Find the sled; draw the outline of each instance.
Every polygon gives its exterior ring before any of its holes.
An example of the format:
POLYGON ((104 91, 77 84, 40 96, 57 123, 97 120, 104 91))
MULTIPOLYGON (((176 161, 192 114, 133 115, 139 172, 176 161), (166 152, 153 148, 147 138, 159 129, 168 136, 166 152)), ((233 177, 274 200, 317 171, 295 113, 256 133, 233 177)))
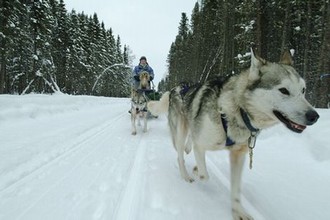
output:
POLYGON ((160 99, 160 95, 161 96, 159 92, 157 92, 153 89, 137 89, 137 92, 142 93, 144 93, 148 100, 148 101, 153 100, 153 101, 156 100, 156 101, 160 99))

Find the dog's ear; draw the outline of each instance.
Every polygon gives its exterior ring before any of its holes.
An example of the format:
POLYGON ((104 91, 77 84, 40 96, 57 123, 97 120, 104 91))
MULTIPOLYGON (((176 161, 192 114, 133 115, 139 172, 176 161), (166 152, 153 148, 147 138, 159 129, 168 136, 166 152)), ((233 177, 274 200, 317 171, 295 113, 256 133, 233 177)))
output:
POLYGON ((250 80, 255 80, 259 79, 259 70, 262 66, 266 64, 266 61, 255 54, 255 53, 252 47, 251 50, 251 63, 249 77, 250 80))
POLYGON ((263 59, 258 56, 253 49, 252 47, 251 49, 251 67, 255 68, 259 68, 258 69, 262 66, 266 64, 266 60, 263 59))
POLYGON ((283 54, 281 56, 279 63, 287 65, 293 66, 293 59, 290 51, 289 50, 285 50, 283 54))
POLYGON ((134 88, 132 88, 131 91, 131 95, 133 96, 137 94, 137 90, 134 88))

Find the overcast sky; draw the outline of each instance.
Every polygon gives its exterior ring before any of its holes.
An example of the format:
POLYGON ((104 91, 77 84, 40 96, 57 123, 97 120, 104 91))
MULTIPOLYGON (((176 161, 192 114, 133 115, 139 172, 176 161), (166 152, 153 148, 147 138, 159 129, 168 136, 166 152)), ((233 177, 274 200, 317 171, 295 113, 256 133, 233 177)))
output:
POLYGON ((96 12, 100 21, 103 21, 107 29, 112 28, 113 32, 115 36, 120 35, 122 45, 128 45, 135 57, 133 64, 137 66, 140 56, 146 56, 149 64, 154 69, 155 75, 155 81, 156 86, 167 71, 166 60, 171 44, 175 39, 178 32, 178 28, 182 12, 186 12, 189 19, 194 6, 197 0, 92 0, 65 0, 66 7, 69 13, 73 8, 78 12, 84 11, 85 14, 91 15, 96 12))

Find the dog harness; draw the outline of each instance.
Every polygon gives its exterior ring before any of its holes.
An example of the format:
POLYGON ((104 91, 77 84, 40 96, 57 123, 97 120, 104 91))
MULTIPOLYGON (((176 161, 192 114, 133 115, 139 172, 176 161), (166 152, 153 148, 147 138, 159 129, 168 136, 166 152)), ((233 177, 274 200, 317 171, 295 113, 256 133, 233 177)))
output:
MULTIPOLYGON (((240 109, 240 113, 244 123, 248 129, 251 133, 251 134, 248 140, 249 153, 250 157, 250 169, 252 169, 252 165, 253 151, 254 147, 255 147, 257 135, 259 134, 260 130, 252 126, 252 125, 247 113, 241 108, 240 109)), ((221 114, 221 119, 223 126, 224 129, 226 133, 227 138, 226 139, 226 146, 231 146, 235 144, 235 143, 227 134, 228 126, 228 122, 225 114, 221 114)))
POLYGON ((223 127, 225 131, 227 137, 226 140, 226 146, 231 146, 235 144, 235 143, 227 134, 228 123, 226 119, 226 115, 225 114, 221 114, 221 119, 223 127))

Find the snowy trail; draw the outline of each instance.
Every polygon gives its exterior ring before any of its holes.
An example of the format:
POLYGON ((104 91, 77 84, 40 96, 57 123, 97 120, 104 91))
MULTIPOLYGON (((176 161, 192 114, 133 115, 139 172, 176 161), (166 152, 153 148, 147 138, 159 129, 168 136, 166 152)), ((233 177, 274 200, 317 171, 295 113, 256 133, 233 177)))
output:
MULTIPOLYGON (((106 146, 109 142, 109 132, 117 126, 121 124, 123 118, 128 114, 121 112, 119 115, 104 123, 98 126, 87 129, 76 138, 68 142, 73 142, 69 147, 65 147, 66 151, 46 162, 39 167, 20 177, 20 179, 7 187, 0 194, 2 198, 10 196, 7 195, 17 195, 17 197, 7 200, 6 206, 13 211, 9 216, 14 216, 19 213, 16 219, 25 219, 31 213, 35 213, 33 209, 40 209, 41 206, 46 205, 46 207, 41 209, 48 212, 44 214, 51 218, 55 216, 53 212, 59 212, 56 208, 44 202, 57 197, 58 190, 64 187, 68 187, 85 189, 89 187, 104 173, 109 169, 109 164, 102 167, 101 162, 105 163, 108 158, 104 158, 105 153, 109 154, 113 152, 106 152, 106 146), (21 205, 16 207, 18 196, 20 200, 22 199, 28 201, 28 203, 18 203, 21 205), (87 172, 85 171, 90 171, 88 178, 83 179, 87 172), (76 185, 81 182, 84 185, 76 185), (67 184, 72 180, 72 184, 67 184), (32 196, 30 192, 35 192, 32 196), (87 163, 90 167, 86 167, 87 163)), ((79 205, 83 198, 78 199, 74 197, 75 206, 79 205)), ((100 192, 107 187, 100 185, 100 192)))
POLYGON ((124 189, 118 202, 118 207, 116 207, 115 214, 113 219, 120 220, 131 220, 135 219, 138 214, 139 208, 139 200, 141 197, 141 193, 142 193, 141 189, 144 183, 143 170, 144 166, 144 162, 146 155, 146 148, 148 143, 144 140, 142 135, 138 143, 137 147, 137 151, 134 158, 130 168, 128 181, 124 189))
MULTIPOLYGON (((76 151, 81 150, 84 143, 88 141, 92 138, 97 138, 97 136, 110 127, 111 123, 108 122, 104 124, 106 125, 101 125, 97 127, 94 127, 89 130, 85 132, 84 132, 82 136, 76 139, 73 139, 73 145, 72 143, 69 147, 65 147, 69 149, 68 150, 61 152, 53 158, 50 159, 46 161, 38 167, 31 171, 26 173, 22 172, 22 174, 20 174, 20 178, 15 181, 13 181, 6 186, 3 187, 0 192, 0 195, 7 192, 12 188, 19 184, 27 179, 26 181, 29 181, 29 177, 32 178, 39 173, 41 173, 50 166, 55 165, 53 164, 57 162, 60 160, 65 160, 65 157, 75 152, 76 151)), ((120 119, 125 115, 123 113, 116 118, 111 121, 116 121, 120 119)))
MULTIPOLYGON (((172 146, 166 116, 148 120, 148 132, 144 134, 139 126, 137 136, 131 136, 130 117, 128 113, 129 100, 99 97, 49 96, 0 96, 0 104, 7 107, 0 109, 0 220, 20 219, 25 220, 73 220, 170 220, 231 219, 228 151, 207 152, 207 167, 211 178, 206 182, 197 180, 193 183, 187 183, 180 177, 177 161, 177 154, 172 146)), ((242 202, 247 211, 258 220, 321 219, 329 219, 330 211, 326 208, 329 195, 330 176, 328 171, 330 166, 330 153, 327 127, 330 122, 330 112, 323 110, 321 116, 324 120, 308 130, 301 136, 290 133, 284 128, 277 128, 263 133, 259 138, 255 154, 253 171, 244 167, 242 190, 242 202)), ((186 166, 191 175, 195 162, 193 154, 186 155, 186 166)))

